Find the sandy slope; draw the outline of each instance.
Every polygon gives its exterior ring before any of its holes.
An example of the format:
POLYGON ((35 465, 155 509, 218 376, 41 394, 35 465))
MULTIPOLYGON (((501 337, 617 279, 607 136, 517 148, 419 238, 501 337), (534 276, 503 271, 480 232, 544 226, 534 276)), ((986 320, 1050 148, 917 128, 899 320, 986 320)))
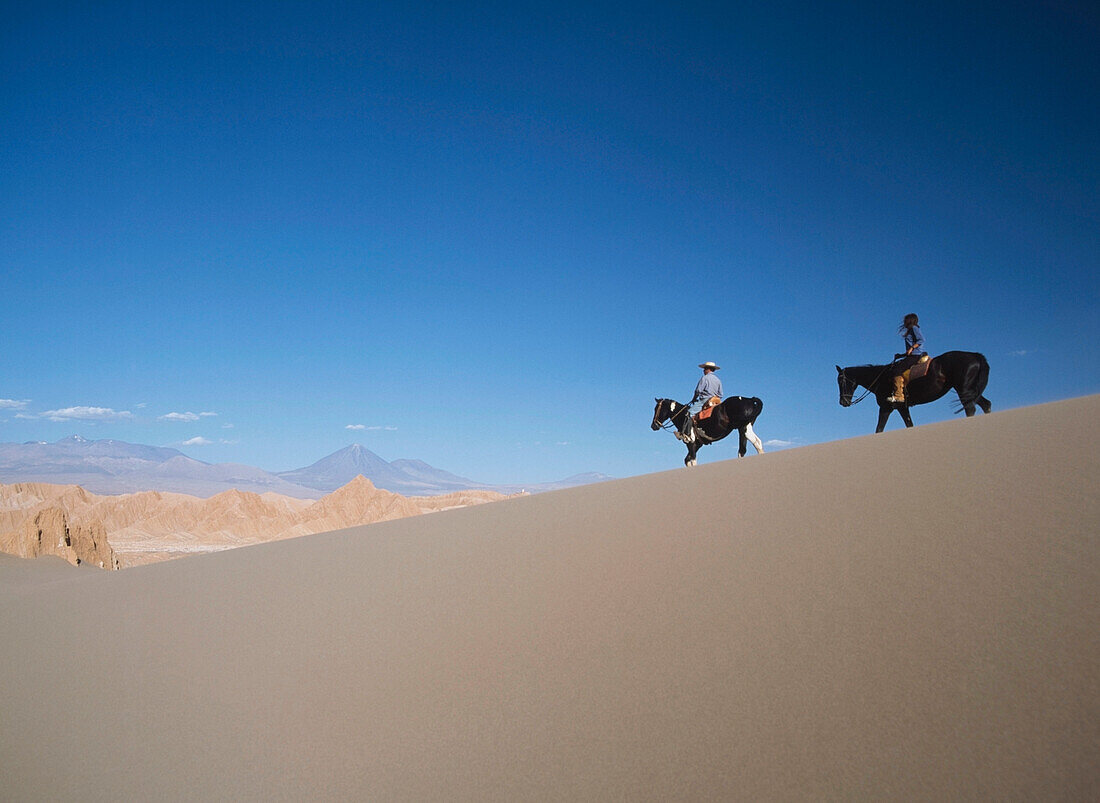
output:
POLYGON ((1099 396, 640 477, 104 574, 0 558, 0 755, 6 799, 584 799, 1097 799, 1100 795, 1100 508, 1096 500, 1099 396))

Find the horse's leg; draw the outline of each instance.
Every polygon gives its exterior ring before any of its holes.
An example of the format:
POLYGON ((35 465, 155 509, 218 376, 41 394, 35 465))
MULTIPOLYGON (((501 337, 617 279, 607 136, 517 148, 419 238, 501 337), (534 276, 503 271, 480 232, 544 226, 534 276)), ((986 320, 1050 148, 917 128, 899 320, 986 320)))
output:
POLYGON ((748 423, 741 432, 741 447, 740 456, 744 456, 746 450, 745 445, 746 438, 752 443, 757 453, 762 455, 764 452, 763 445, 760 439, 753 430, 751 423, 748 423))
POLYGON ((963 402, 960 395, 960 401, 963 405, 963 409, 967 417, 973 417, 976 413, 975 405, 981 408, 984 414, 990 413, 992 408, 991 403, 983 396, 979 395, 976 399, 970 401, 969 403, 963 402))
POLYGON ((890 406, 880 406, 878 420, 876 430, 875 429, 876 434, 884 431, 888 419, 892 410, 890 406))
POLYGON ((912 428, 914 424, 911 417, 908 405, 904 405, 899 408, 899 412, 907 428, 912 428))
POLYGON ((697 464, 696 455, 700 445, 697 441, 687 445, 687 455, 684 460, 685 466, 693 466, 697 464))
POLYGON ((739 431, 739 443, 738 456, 741 457, 745 456, 747 449, 747 437, 745 428, 741 428, 739 431))

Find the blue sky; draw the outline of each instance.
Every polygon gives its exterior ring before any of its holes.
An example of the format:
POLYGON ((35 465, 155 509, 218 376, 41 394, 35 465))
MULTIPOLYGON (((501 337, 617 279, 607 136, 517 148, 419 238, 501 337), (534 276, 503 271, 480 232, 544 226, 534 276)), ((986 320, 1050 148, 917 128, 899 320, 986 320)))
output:
MULTIPOLYGON (((0 48, 0 259, 3 263, 0 441, 53 440, 72 434, 173 446, 198 459, 291 470, 356 441, 388 459, 409 456, 484 482, 535 482, 592 470, 623 477, 680 466, 684 448, 668 434, 648 429, 655 395, 689 399, 703 360, 718 361, 727 394, 759 395, 766 405, 756 429, 771 449, 810 444, 872 432, 874 410, 838 407, 834 365, 887 361, 901 342, 895 330, 905 312, 919 313, 931 351, 982 350, 992 365, 987 395, 1000 410, 1098 392, 1100 323, 1100 13, 1093 2, 1045 3, 682 3, 678 4, 368 3, 7 4, 0 48)), ((946 400, 913 410, 918 424, 952 418, 952 404, 946 400)), ((701 463, 735 456, 732 441, 701 450, 701 463)))

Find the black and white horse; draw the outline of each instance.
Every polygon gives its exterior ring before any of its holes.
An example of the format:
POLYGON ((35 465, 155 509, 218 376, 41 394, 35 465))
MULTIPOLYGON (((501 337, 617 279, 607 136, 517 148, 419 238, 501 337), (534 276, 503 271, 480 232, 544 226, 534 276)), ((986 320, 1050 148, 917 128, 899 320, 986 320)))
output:
MULTIPOLYGON (((687 455, 684 461, 687 466, 697 465, 696 454, 701 446, 721 440, 735 430, 739 432, 740 438, 738 455, 742 457, 746 454, 748 441, 752 443, 758 454, 764 453, 763 444, 752 427, 762 410, 762 400, 755 397, 747 398, 738 396, 728 398, 715 406, 709 417, 695 424, 695 441, 687 445, 687 455)), ((679 431, 689 407, 674 400, 658 398, 656 402, 651 428, 656 431, 667 421, 679 431)))

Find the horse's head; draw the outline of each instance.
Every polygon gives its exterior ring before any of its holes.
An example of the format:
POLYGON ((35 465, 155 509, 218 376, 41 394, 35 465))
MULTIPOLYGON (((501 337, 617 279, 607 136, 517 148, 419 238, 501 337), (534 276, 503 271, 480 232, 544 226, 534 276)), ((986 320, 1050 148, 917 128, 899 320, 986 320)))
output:
POLYGON ((858 386, 856 382, 847 376, 846 369, 836 366, 838 374, 839 398, 839 402, 842 407, 849 407, 852 403, 853 396, 858 386))
POLYGON ((652 422, 651 429, 655 431, 661 428, 661 424, 670 418, 673 412, 675 403, 672 400, 656 398, 656 403, 652 422))

